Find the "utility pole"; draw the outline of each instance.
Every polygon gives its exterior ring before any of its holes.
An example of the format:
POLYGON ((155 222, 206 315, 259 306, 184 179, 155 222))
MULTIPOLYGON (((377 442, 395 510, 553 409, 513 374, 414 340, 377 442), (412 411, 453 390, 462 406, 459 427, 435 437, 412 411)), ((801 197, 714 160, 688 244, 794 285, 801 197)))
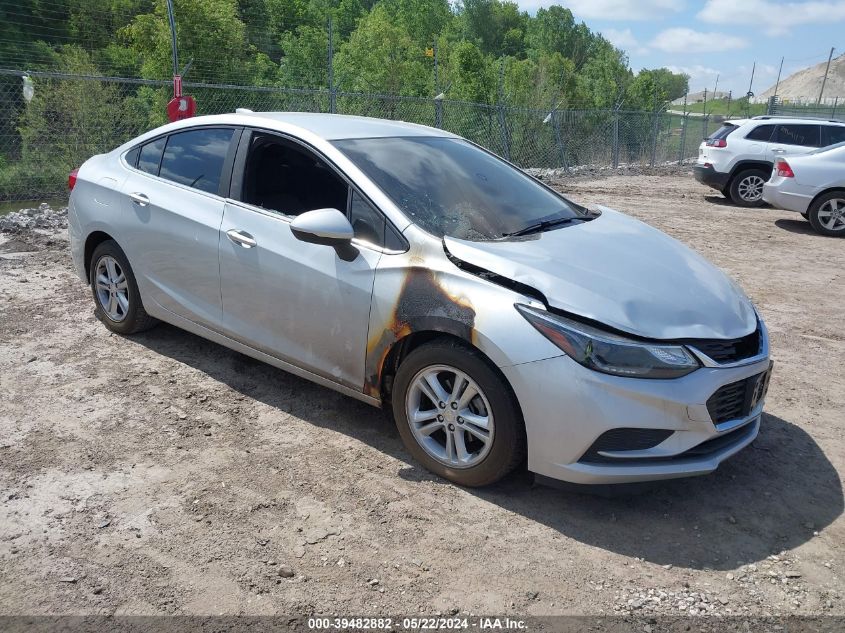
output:
POLYGON ((832 58, 835 49, 832 46, 829 56, 823 81, 817 103, 817 105, 820 105, 825 87, 827 79, 832 58))
POLYGON ((777 77, 776 84, 774 91, 773 97, 777 97, 778 90, 782 72, 784 61, 784 57, 782 57, 777 77))
POLYGON ((336 92, 334 84, 333 67, 333 20, 331 15, 329 15, 328 22, 328 68, 329 102, 329 109, 330 113, 336 113, 336 92))
POLYGON ((173 72, 174 80, 179 74, 177 41, 177 37, 175 19, 172 0, 167 0, 167 8, 172 41, 172 56, 173 72))
POLYGON ((756 59, 752 67, 752 71, 750 80, 749 87, 746 97, 746 116, 750 116, 750 100, 754 95, 752 89, 753 85, 753 81, 756 69, 756 59))

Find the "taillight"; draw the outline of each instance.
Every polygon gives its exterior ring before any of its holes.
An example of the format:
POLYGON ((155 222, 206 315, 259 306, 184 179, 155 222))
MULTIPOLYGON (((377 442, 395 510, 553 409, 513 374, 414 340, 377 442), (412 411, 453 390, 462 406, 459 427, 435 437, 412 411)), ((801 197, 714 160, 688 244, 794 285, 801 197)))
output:
POLYGON ((72 191, 76 183, 77 179, 78 172, 78 168, 73 170, 69 173, 68 180, 68 188, 72 191))
POLYGON ((794 178, 795 175, 792 169, 786 160, 780 159, 776 162, 776 172, 777 176, 788 178, 794 178))
POLYGON ((706 145, 710 147, 723 148, 727 147, 727 141, 724 139, 719 138, 719 139, 706 139, 706 145))

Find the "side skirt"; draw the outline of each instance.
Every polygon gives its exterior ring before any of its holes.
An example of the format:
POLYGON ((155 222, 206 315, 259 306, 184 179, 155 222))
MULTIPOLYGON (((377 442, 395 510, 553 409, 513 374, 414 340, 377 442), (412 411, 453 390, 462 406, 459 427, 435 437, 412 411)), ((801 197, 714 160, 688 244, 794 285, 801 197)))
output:
POLYGON ((167 310, 156 304, 153 311, 147 310, 152 316, 179 328, 265 363, 283 370, 287 372, 379 408, 383 407, 381 401, 378 399, 330 380, 246 345, 167 310))

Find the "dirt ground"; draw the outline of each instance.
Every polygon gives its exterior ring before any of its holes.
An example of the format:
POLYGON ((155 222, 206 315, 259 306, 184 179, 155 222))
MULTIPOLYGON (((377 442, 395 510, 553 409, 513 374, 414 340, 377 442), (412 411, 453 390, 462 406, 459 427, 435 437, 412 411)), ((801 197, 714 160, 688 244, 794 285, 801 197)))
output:
POLYGON ((487 490, 465 490, 433 477, 410 460, 396 432, 379 411, 166 325, 129 339, 112 334, 94 319, 90 293, 71 271, 65 233, 31 232, 0 237, 0 586, 0 614, 348 614, 485 613, 535 615, 562 614, 845 614, 845 527, 842 486, 845 459, 845 336, 841 327, 845 302, 845 241, 821 237, 797 214, 734 208, 686 175, 557 182, 576 201, 612 205, 670 233, 722 267, 745 288, 768 322, 776 365, 760 439, 711 476, 660 484, 641 494, 607 498, 537 486, 522 472, 487 490))

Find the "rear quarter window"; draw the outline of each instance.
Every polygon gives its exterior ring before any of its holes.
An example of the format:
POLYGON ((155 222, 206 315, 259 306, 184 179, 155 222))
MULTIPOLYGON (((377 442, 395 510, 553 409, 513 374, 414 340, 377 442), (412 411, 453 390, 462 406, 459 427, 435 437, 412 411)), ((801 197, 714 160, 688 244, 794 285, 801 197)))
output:
POLYGON ((166 137, 161 137, 142 146, 140 150, 137 166, 140 171, 154 175, 158 175, 162 155, 166 142, 166 137))
POLYGON ((748 140, 761 141, 766 142, 770 140, 775 129, 776 125, 759 125, 748 133, 745 137, 748 140))

